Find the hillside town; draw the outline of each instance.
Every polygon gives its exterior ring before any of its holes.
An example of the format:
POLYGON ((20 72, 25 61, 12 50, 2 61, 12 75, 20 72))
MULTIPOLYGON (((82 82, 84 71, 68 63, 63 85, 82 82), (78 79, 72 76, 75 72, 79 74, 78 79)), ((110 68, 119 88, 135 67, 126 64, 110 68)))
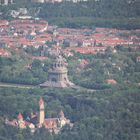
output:
POLYGON ((139 0, 0 0, 0 140, 140 140, 140 115, 139 111, 140 107, 140 28, 140 4, 139 0))
POLYGON ((114 53, 116 52, 115 47, 116 46, 122 46, 131 48, 135 50, 139 49, 140 45, 140 41, 139 39, 135 34, 139 34, 140 30, 129 31, 127 30, 121 30, 106 28, 97 28, 93 30, 89 29, 77 29, 63 28, 59 28, 55 26, 50 26, 47 21, 41 20, 15 20, 9 21, 5 20, 1 20, 0 23, 0 55, 6 56, 8 57, 10 56, 10 52, 8 52, 8 47, 17 51, 21 48, 25 49, 31 47, 38 49, 39 47, 43 47, 42 52, 39 57, 44 57, 43 52, 43 50, 48 50, 48 52, 52 53, 58 50, 62 51, 66 56, 73 56, 74 52, 82 54, 90 54, 105 53, 105 51, 109 48, 111 48, 114 53), (51 43, 51 47, 47 47, 50 45, 51 43))

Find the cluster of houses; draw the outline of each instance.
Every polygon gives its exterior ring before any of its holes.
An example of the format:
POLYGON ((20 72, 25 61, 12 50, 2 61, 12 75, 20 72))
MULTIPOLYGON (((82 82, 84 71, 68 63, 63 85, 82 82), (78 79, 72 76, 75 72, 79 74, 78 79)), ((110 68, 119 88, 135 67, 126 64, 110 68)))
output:
POLYGON ((0 20, 0 56, 3 56, 8 57, 11 55, 7 48, 13 49, 17 51, 22 48, 22 49, 26 49, 31 47, 35 49, 37 49, 42 48, 42 49, 39 56, 37 57, 30 54, 30 58, 35 59, 43 60, 47 59, 44 52, 48 52, 49 54, 53 54, 59 51, 61 51, 64 55, 68 57, 71 56, 71 57, 75 54, 73 53, 88 54, 105 53, 109 47, 113 48, 111 49, 114 53, 116 52, 115 47, 115 46, 120 45, 126 47, 130 47, 136 50, 140 48, 140 42, 139 37, 135 35, 140 33, 140 30, 131 31, 125 30, 121 30, 106 28, 97 28, 93 30, 91 29, 79 29, 63 28, 59 28, 56 26, 49 26, 47 21, 38 19, 34 20, 29 19, 23 20, 24 19, 19 19, 17 20, 8 21, 6 20, 0 20), (131 32, 135 32, 136 33, 134 34, 131 32))
MULTIPOLYGON (((115 46, 120 45, 126 47, 131 47, 135 49, 139 49, 140 47, 140 41, 138 37, 129 35, 131 36, 126 37, 125 34, 130 34, 131 31, 123 30, 112 29, 106 28, 96 28, 95 30, 87 29, 78 29, 60 28, 52 29, 51 25, 50 27, 49 25, 48 30, 50 32, 52 32, 53 36, 53 41, 57 43, 56 44, 54 48, 51 48, 51 51, 55 50, 57 47, 57 49, 61 49, 60 45, 61 46, 66 49, 61 50, 64 52, 65 55, 72 56, 72 52, 74 52, 84 54, 88 54, 105 53, 107 49, 107 48, 111 47, 114 53, 115 51, 116 53, 115 46)), ((140 31, 140 30, 136 30, 135 32, 139 33, 140 31)))
MULTIPOLYGON (((18 48, 23 47, 21 48, 33 47, 38 49, 40 46, 49 47, 45 44, 48 42, 52 44, 51 48, 48 49, 51 53, 57 49, 62 51, 65 55, 72 56, 72 52, 77 52, 83 54, 89 54, 104 53, 107 49, 108 47, 112 47, 114 50, 114 46, 121 45, 128 47, 126 46, 131 46, 136 48, 140 46, 140 41, 137 36, 128 36, 128 37, 121 35, 125 33, 127 34, 132 31, 129 31, 105 28, 96 28, 95 30, 87 29, 78 29, 62 28, 58 28, 55 26, 48 26, 48 22, 43 20, 25 20, 22 19, 18 20, 14 20, 10 21, 4 20, 0 20, 0 50, 2 47, 2 51, 4 51, 4 47, 2 46, 5 46, 9 48, 18 48)), ((140 30, 136 30, 135 32, 140 32, 140 30)))
POLYGON ((45 103, 43 99, 44 98, 40 98, 39 103, 39 112, 31 113, 30 115, 25 118, 23 116, 21 113, 18 114, 17 119, 10 120, 7 118, 6 117, 5 123, 8 125, 14 126, 19 128, 22 129, 30 128, 31 132, 35 132, 35 130, 39 128, 44 127, 50 131, 51 132, 53 132, 57 134, 61 129, 63 126, 68 125, 71 127, 74 125, 70 122, 70 120, 66 118, 63 111, 61 110, 58 115, 57 117, 53 118, 45 118, 45 103))
MULTIPOLYGON (((47 40, 48 41, 51 40, 51 36, 45 31, 47 31, 48 23, 47 21, 39 20, 15 20, 8 22, 10 21, 4 20, 0 20, 0 52, 2 51, 1 55, 5 55, 5 52, 8 57, 8 53, 6 49, 7 48, 9 48, 17 50, 22 47, 22 48, 31 47, 31 46, 37 48, 45 44, 47 40)), ((9 54, 10 56, 10 53, 9 54)))

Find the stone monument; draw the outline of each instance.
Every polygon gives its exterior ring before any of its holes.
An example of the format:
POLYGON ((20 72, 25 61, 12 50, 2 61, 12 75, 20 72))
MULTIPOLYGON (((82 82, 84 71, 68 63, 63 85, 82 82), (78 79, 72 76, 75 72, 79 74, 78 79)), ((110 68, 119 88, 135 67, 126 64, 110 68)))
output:
POLYGON ((67 67, 66 66, 67 64, 65 59, 60 55, 56 56, 52 65, 48 72, 48 81, 44 82, 46 83, 40 84, 40 87, 58 87, 63 88, 75 86, 74 85, 73 83, 69 81, 67 73, 68 73, 67 67))

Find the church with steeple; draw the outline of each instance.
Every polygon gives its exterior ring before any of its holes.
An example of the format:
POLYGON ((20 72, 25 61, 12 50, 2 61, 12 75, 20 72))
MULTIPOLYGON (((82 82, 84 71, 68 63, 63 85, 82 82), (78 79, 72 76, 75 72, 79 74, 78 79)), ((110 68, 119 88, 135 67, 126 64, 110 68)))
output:
POLYGON ((45 127, 47 129, 51 132, 54 132, 56 135, 61 129, 61 128, 67 124, 71 126, 72 126, 72 124, 69 119, 66 118, 63 111, 61 110, 56 118, 45 118, 45 104, 43 98, 40 98, 39 103, 39 112, 37 113, 30 113, 32 114, 25 119, 24 119, 23 115, 20 113, 18 114, 17 119, 11 120, 6 119, 5 122, 8 125, 10 125, 18 127, 21 129, 26 129, 27 127, 31 129, 31 132, 35 132, 35 130, 41 128, 41 127, 45 127))

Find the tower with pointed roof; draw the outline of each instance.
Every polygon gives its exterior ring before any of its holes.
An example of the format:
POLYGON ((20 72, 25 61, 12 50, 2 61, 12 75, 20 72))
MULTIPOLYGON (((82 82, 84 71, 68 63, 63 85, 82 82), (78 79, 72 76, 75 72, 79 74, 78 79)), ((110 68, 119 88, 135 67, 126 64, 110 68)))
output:
POLYGON ((45 110, 44 106, 44 102, 43 98, 40 98, 39 103, 39 118, 38 116, 39 120, 39 124, 42 125, 43 125, 43 124, 45 120, 45 112, 44 108, 45 110))
POLYGON ((62 87, 60 88, 70 87, 74 85, 73 83, 69 81, 67 73, 68 73, 67 67, 66 66, 67 64, 65 59, 60 55, 56 56, 51 67, 48 72, 48 81, 44 82, 46 83, 40 84, 41 87, 62 87))

